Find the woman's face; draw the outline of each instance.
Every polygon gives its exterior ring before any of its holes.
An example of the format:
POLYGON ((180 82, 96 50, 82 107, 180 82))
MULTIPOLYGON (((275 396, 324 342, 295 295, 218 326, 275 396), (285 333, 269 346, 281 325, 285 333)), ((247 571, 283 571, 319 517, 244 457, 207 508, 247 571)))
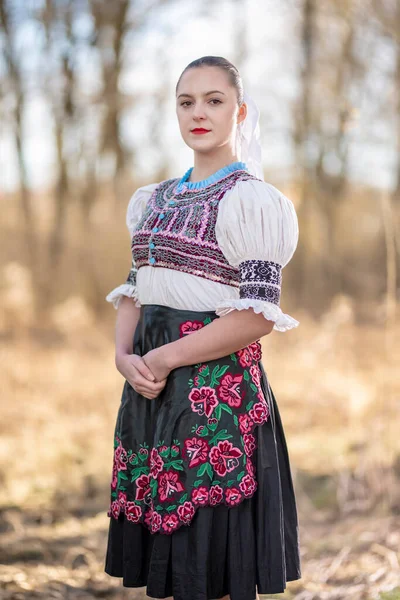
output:
POLYGON ((176 96, 176 110, 181 134, 186 144, 195 151, 206 153, 228 144, 235 151, 235 143, 237 124, 245 118, 247 109, 245 103, 239 108, 235 89, 230 83, 227 74, 221 69, 217 67, 204 66, 190 69, 183 74, 179 84, 176 96), (195 129, 206 129, 206 133, 195 134, 195 129))

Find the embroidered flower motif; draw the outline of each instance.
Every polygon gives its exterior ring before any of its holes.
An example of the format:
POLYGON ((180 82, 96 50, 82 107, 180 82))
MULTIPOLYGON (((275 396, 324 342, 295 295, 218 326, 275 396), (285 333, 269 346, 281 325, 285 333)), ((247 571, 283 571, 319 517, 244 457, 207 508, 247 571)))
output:
POLYGON ((161 457, 159 456, 158 451, 156 448, 152 448, 150 455, 150 474, 153 478, 157 478, 157 475, 162 472, 164 464, 164 463, 161 457))
POLYGON ((238 458, 244 453, 238 448, 234 447, 232 443, 227 440, 218 442, 217 446, 213 447, 210 452, 210 461, 215 471, 221 476, 235 469, 239 463, 238 458))
POLYGON ((126 470, 127 468, 127 453, 125 449, 123 447, 121 441, 119 441, 119 445, 116 447, 114 455, 115 461, 116 466, 118 471, 126 470))
POLYGON ((111 487, 114 489, 117 487, 118 479, 118 470, 115 462, 114 460, 112 471, 111 487))
POLYGON ((208 501, 208 491, 206 487, 205 486, 201 486, 198 488, 194 488, 192 491, 192 499, 193 503, 202 506, 206 505, 208 501))
POLYGON ((127 520, 132 522, 135 523, 139 522, 140 518, 142 514, 142 508, 134 502, 127 502, 125 509, 125 512, 127 520))
POLYGON ((150 494, 151 493, 150 484, 150 476, 145 474, 142 474, 135 482, 137 487, 136 492, 135 499, 139 501, 144 500, 146 496, 150 494))
POLYGON ((180 450, 178 446, 176 445, 172 445, 171 448, 171 454, 173 457, 178 455, 180 450))
POLYGON ((179 524, 179 520, 176 514, 166 514, 163 519, 162 526, 163 530, 169 533, 173 531, 177 528, 179 524))
POLYGON ((189 460, 189 467, 192 468, 206 461, 208 456, 209 449, 209 445, 207 441, 201 438, 192 437, 194 438, 185 440, 185 448, 186 454, 189 460))
POLYGON ((245 469, 246 467, 246 471, 251 477, 255 477, 255 468, 251 460, 248 460, 247 459, 245 469))
POLYGON ((204 372, 207 368, 207 366, 208 365, 204 364, 200 366, 198 370, 198 371, 200 374, 204 372))
POLYGON ((153 508, 151 508, 145 512, 144 522, 151 530, 151 526, 153 514, 153 508))
POLYGON ((143 447, 141 447, 139 451, 139 454, 146 456, 148 455, 148 449, 143 447))
POLYGON ((128 462, 132 464, 133 463, 134 463, 137 458, 137 454, 135 453, 134 453, 129 456, 128 462))
POLYGON ((223 498, 223 491, 222 487, 217 484, 211 487, 209 494, 209 501, 211 506, 214 506, 222 502, 223 498))
POLYGON ((248 414, 242 414, 240 415, 239 416, 239 425, 240 431, 242 434, 251 432, 254 423, 251 419, 248 414))
POLYGON ((240 385, 243 379, 243 375, 240 374, 234 375, 230 373, 226 373, 222 378, 220 383, 217 388, 217 393, 219 398, 223 401, 228 403, 232 407, 240 407, 242 400, 240 390, 240 385))
POLYGON ((181 521, 186 524, 189 524, 194 515, 195 511, 193 504, 189 501, 185 501, 184 504, 178 507, 178 514, 181 521))
POLYGON ((118 500, 114 500, 111 504, 108 512, 107 515, 116 519, 118 519, 121 509, 118 500))
POLYGON ((193 389, 189 394, 189 399, 192 404, 192 411, 197 413, 202 416, 203 415, 210 416, 214 409, 219 403, 214 389, 209 387, 204 386, 199 389, 193 389))
POLYGON ((244 434, 243 439, 244 444, 245 454, 250 457, 253 453, 256 447, 255 437, 251 434, 244 434))
POLYGON ((151 520, 151 531, 154 533, 158 531, 159 531, 160 527, 161 527, 162 519, 161 515, 155 511, 152 511, 151 520))
POLYGON ((217 424, 218 423, 218 419, 214 418, 209 418, 207 423, 212 426, 213 425, 217 424))
POLYGON ((250 368, 250 373, 253 382, 256 386, 258 389, 260 386, 261 376, 261 372, 259 366, 257 365, 252 365, 250 368))
POLYGON ((246 475, 242 480, 239 485, 240 489, 243 493, 245 497, 249 497, 252 496, 255 491, 257 487, 257 483, 254 478, 249 475, 246 475))
POLYGON ((161 502, 163 502, 171 498, 176 492, 180 492, 184 490, 182 483, 178 480, 178 473, 168 471, 161 474, 158 481, 158 490, 161 502))
POLYGON ((195 376, 193 381, 195 386, 198 386, 199 384, 199 376, 195 376))
POLYGON ((180 337, 182 337, 189 334, 194 332, 204 327, 204 323, 200 321, 187 321, 187 322, 180 324, 180 337))
POLYGON ((268 406, 265 402, 260 402, 255 404, 251 410, 249 411, 249 415, 252 420, 257 424, 262 424, 267 421, 269 415, 268 406))
POLYGON ((200 435, 205 428, 202 424, 201 426, 197 427, 196 432, 197 435, 200 435))
POLYGON ((254 361, 258 362, 260 361, 262 357, 262 353, 261 346, 260 342, 256 341, 248 346, 248 349, 254 361))
POLYGON ((169 448, 165 445, 163 445, 157 448, 157 449, 160 454, 163 452, 167 451, 168 449, 169 448))
POLYGON ((244 348, 236 352, 237 357, 238 355, 240 365, 244 368, 251 366, 253 361, 252 356, 250 352, 247 347, 244 348))
POLYGON ((124 512, 127 501, 127 495, 125 492, 119 491, 118 494, 118 501, 120 506, 121 512, 124 512))
POLYGON ((227 503, 232 506, 234 506, 238 504, 241 500, 241 494, 238 488, 234 487, 230 488, 228 488, 225 493, 227 503))

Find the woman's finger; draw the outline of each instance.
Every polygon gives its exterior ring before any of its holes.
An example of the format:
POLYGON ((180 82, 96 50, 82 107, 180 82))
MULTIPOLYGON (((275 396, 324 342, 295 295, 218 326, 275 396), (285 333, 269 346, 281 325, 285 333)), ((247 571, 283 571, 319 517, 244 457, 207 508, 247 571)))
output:
POLYGON ((146 365, 142 358, 140 356, 136 355, 132 355, 132 359, 134 367, 137 369, 144 379, 153 382, 155 381, 155 377, 151 371, 146 365))

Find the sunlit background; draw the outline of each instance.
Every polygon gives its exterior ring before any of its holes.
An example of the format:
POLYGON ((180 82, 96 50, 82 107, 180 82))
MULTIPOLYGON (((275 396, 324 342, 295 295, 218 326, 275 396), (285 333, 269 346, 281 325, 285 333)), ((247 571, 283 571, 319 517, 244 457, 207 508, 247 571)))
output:
POLYGON ((0 362, 1 376, 0 441, 0 599, 145 599, 144 590, 128 590, 103 573, 112 460, 112 438, 123 382, 114 365, 114 309, 104 300, 107 293, 125 280, 130 266, 130 242, 124 215, 130 197, 138 186, 182 175, 192 164, 192 152, 181 140, 175 113, 175 84, 187 63, 206 54, 224 56, 240 69, 246 89, 260 106, 265 178, 293 200, 299 217, 300 239, 295 256, 284 272, 281 308, 300 321, 300 327, 287 333, 274 332, 263 340, 263 361, 281 411, 288 443, 299 510, 303 579, 289 584, 283 598, 293 600, 400 600, 400 382, 399 301, 400 207, 400 2, 391 0, 0 0, 0 362))

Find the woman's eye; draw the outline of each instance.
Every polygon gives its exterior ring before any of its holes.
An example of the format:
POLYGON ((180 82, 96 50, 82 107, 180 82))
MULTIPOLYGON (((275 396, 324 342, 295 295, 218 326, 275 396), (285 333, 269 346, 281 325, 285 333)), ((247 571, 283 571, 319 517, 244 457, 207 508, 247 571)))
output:
POLYGON ((220 103, 222 102, 218 99, 211 99, 210 102, 215 102, 219 104, 220 103))

